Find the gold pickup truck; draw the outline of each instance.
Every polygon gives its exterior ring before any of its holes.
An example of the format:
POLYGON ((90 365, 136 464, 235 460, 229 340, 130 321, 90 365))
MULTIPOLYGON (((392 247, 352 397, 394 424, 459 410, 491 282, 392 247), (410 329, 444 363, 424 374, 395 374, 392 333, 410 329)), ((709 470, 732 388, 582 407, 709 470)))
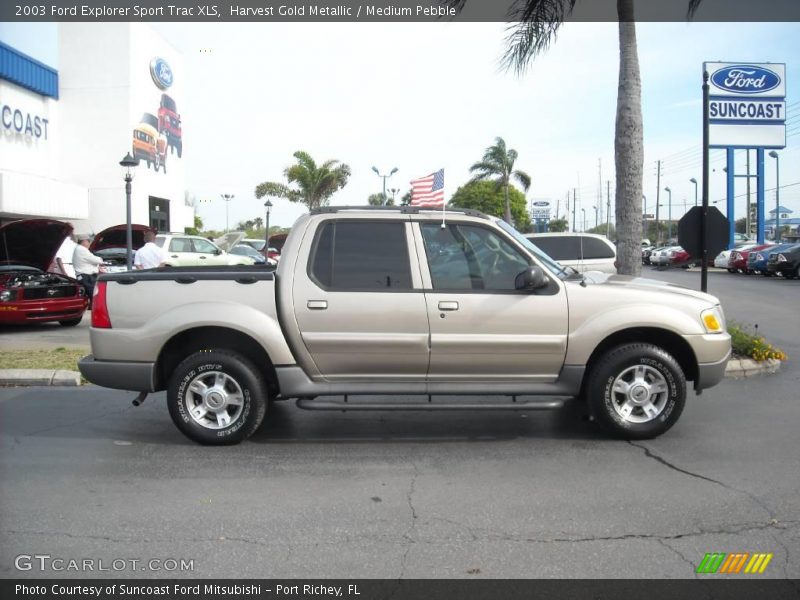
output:
POLYGON ((633 440, 661 435, 676 423, 685 405, 689 380, 698 393, 722 380, 731 347, 720 302, 713 296, 662 282, 595 272, 579 274, 553 261, 506 223, 473 211, 449 211, 444 222, 441 212, 410 207, 329 207, 301 217, 292 228, 276 272, 254 267, 168 268, 100 276, 92 305, 91 354, 79 362, 85 378, 105 387, 140 391, 139 402, 150 392, 166 390, 170 415, 181 432, 203 444, 231 444, 246 439, 261 425, 271 402, 296 398, 299 408, 324 410, 533 410, 561 408, 569 400, 585 402, 597 421, 613 435, 633 440))

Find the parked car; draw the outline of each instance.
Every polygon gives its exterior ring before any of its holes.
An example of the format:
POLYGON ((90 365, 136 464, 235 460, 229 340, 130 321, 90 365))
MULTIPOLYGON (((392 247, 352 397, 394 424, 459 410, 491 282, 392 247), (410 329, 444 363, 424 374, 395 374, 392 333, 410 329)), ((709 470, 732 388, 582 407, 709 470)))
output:
POLYGON ((259 252, 264 256, 277 262, 280 257, 280 252, 277 248, 271 247, 265 252, 266 241, 263 239, 246 238, 240 241, 242 243, 250 246, 259 252))
POLYGON ((713 265, 714 267, 727 269, 728 267, 731 250, 724 250, 715 257, 713 265))
POLYGON ((156 235, 155 243, 166 250, 168 255, 167 266, 210 266, 233 265, 251 265, 255 263, 251 257, 229 254, 213 242, 200 236, 177 233, 156 235))
MULTIPOLYGON (((127 271, 127 224, 121 224, 104 229, 96 235, 89 247, 90 251, 104 260, 105 272, 111 273, 127 271)), ((144 246, 144 233, 152 228, 142 224, 132 224, 132 253, 144 246)))
POLYGON ((441 211, 399 207, 365 210, 361 207, 327 207, 299 217, 287 241, 276 273, 256 267, 148 271, 100 275, 92 318, 92 354, 79 361, 85 378, 101 386, 140 391, 139 405, 149 392, 166 390, 166 403, 175 425, 189 438, 202 444, 235 444, 247 438, 261 425, 271 401, 297 399, 297 407, 312 410, 536 410, 562 407, 562 397, 581 398, 609 433, 628 439, 650 438, 664 433, 678 420, 686 401, 688 379, 697 392, 721 382, 732 349, 722 309, 716 297, 673 284, 592 271, 583 275, 568 271, 502 220, 471 211, 450 210, 443 229, 441 211), (509 397, 505 402, 486 401, 486 395, 509 397), (439 395, 454 395, 455 399, 439 402, 439 395), (409 394, 431 400, 406 399, 409 394))
POLYGON ((165 138, 170 151, 177 150, 178 158, 182 157, 182 137, 181 118, 177 111, 176 103, 172 97, 165 93, 162 94, 158 111, 158 130, 165 138))
POLYGON ((539 249, 562 265, 572 267, 579 272, 594 270, 609 273, 616 273, 616 247, 604 236, 594 234, 562 232, 558 233, 529 234, 524 236, 539 249))
POLYGON ((266 265, 273 268, 277 267, 277 261, 267 257, 253 248, 254 247, 241 243, 234 246, 230 251, 231 254, 249 257, 253 259, 255 264, 266 265))
POLYGON ((681 247, 672 245, 661 248, 650 255, 651 264, 657 266, 669 266, 670 262, 670 252, 674 253, 681 247))
POLYGON ((781 251, 770 251, 767 264, 770 273, 782 275, 787 278, 800 278, 800 243, 781 251))
POLYGON ((774 275, 768 269, 768 260, 771 253, 781 252, 792 248, 797 243, 786 243, 772 246, 760 251, 753 250, 748 254, 747 265, 747 270, 751 273, 755 273, 767 276, 774 275))
POLYGON ((148 168, 152 166, 157 172, 161 167, 166 174, 166 161, 167 139, 163 134, 159 133, 159 123, 158 118, 150 113, 144 113, 139 124, 133 129, 133 136, 132 149, 134 158, 146 161, 148 168))
POLYGON ((735 233, 733 242, 735 247, 739 246, 748 245, 748 244, 753 245, 755 244, 755 240, 745 234, 739 233, 735 233))
POLYGON ((736 248, 731 251, 728 266, 728 271, 732 273, 737 272, 737 271, 745 274, 749 274, 747 263, 748 257, 751 252, 763 250, 774 246, 774 243, 769 243, 745 248, 745 247, 736 248))
POLYGON ((0 226, 0 324, 26 324, 57 321, 64 326, 74 326, 80 323, 89 302, 83 286, 76 280, 61 274, 46 272, 64 239, 73 232, 69 224, 60 221, 43 219, 13 221, 0 226))

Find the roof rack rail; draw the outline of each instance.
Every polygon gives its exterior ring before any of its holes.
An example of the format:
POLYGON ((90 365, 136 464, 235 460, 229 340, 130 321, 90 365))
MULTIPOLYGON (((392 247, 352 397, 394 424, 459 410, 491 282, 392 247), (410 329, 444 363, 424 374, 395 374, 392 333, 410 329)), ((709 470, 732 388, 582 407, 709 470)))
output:
MULTIPOLYGON (((422 212, 433 212, 442 213, 442 210, 437 208, 430 208, 406 205, 402 206, 396 206, 348 205, 346 206, 331 206, 321 207, 311 210, 309 214, 332 214, 344 211, 395 211, 404 214, 418 214, 422 212)), ((489 216, 477 210, 461 208, 452 208, 448 207, 446 213, 455 213, 482 218, 488 220, 489 216)))

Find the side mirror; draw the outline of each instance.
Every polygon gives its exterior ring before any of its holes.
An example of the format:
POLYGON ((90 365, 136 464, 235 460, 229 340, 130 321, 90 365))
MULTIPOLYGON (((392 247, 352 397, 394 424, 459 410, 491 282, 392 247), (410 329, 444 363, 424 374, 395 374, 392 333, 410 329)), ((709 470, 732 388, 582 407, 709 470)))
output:
POLYGON ((547 286, 549 282, 541 267, 534 265, 528 267, 526 270, 517 275, 515 282, 515 288, 518 290, 534 290, 543 288, 547 286))

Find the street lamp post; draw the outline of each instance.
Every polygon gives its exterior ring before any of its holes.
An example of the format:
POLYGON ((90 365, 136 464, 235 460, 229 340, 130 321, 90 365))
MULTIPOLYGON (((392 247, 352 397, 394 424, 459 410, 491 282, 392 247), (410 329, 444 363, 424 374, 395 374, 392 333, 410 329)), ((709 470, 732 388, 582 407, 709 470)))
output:
POLYGON ((671 238, 672 226, 672 221, 671 212, 672 204, 671 197, 672 199, 671 191, 671 187, 664 187, 665 190, 668 194, 668 240, 668 244, 671 238))
POLYGON ((372 169, 377 175, 383 179, 383 205, 386 205, 387 200, 386 189, 386 179, 392 176, 395 172, 399 171, 397 167, 395 167, 387 174, 381 174, 377 167, 373 166, 372 169))
POLYGON ((586 232, 586 213, 585 208, 581 208, 582 215, 583 221, 583 226, 582 231, 586 232))
POLYGON ((226 202, 226 229, 225 227, 226 234, 229 230, 229 224, 228 215, 229 217, 228 209, 228 205, 231 200, 235 197, 235 195, 229 194, 221 194, 221 198, 226 202))
POLYGON ((119 163, 123 169, 125 185, 126 199, 126 264, 128 272, 132 270, 132 217, 131 196, 132 188, 131 183, 134 176, 134 168, 139 165, 139 160, 132 157, 130 153, 126 153, 125 157, 119 163))
POLYGON ((779 156, 777 152, 773 150, 768 155, 776 160, 776 192, 775 227, 775 241, 780 242, 780 215, 779 192, 780 188, 779 169, 779 156))
POLYGON ((269 237, 270 219, 270 215, 271 209, 273 205, 268 198, 264 205, 266 212, 266 219, 265 242, 265 257, 268 258, 269 256, 269 237))
POLYGON ((690 182, 694 184, 695 192, 695 200, 694 205, 697 206, 698 204, 698 184, 697 180, 694 177, 690 179, 690 182))
POLYGON ((398 188, 390 188, 388 191, 390 192, 392 196, 392 201, 394 205, 395 202, 395 197, 398 192, 399 194, 400 189, 398 188))
POLYGON ((599 225, 598 218, 599 220, 598 211, 598 206, 593 206, 593 208, 595 212, 595 228, 596 230, 599 225))

